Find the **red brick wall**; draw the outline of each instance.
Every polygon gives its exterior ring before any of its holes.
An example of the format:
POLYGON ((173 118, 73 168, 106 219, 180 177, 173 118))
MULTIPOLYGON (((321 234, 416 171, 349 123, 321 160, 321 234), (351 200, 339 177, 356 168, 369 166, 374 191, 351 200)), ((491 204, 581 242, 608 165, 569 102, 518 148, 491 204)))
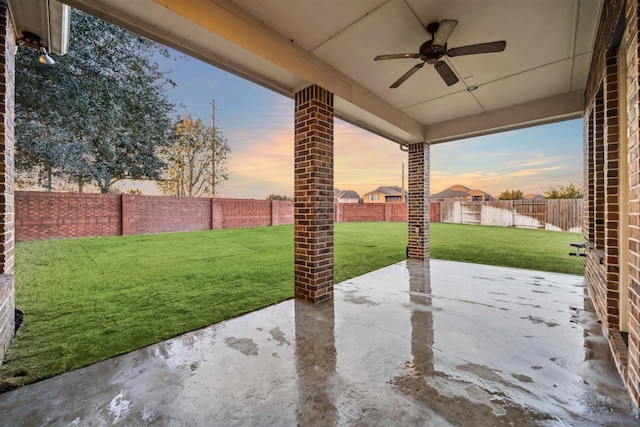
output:
MULTIPOLYGON (((15 196, 16 204, 16 238, 21 241, 32 240, 144 234, 166 232, 237 228, 293 224, 294 206, 293 201, 215 198, 195 198, 164 196, 154 196, 34 192, 18 191, 15 196)), ((400 203, 381 204, 335 204, 335 222, 407 222, 407 205, 400 203)), ((431 223, 440 221, 440 202, 432 202, 430 211, 431 223)))
POLYGON ((122 204, 120 195, 85 194, 31 192, 17 191, 15 195, 16 219, 16 240, 32 240, 100 236, 113 236, 122 234, 122 204))
POLYGON ((638 83, 640 74, 638 58, 638 0, 611 0, 604 3, 598 30, 586 93, 584 149, 585 159, 585 195, 583 232, 587 249, 585 264, 585 279, 589 292, 610 344, 616 364, 637 408, 640 404, 640 259, 640 155, 638 83), (619 330, 628 330, 628 349, 624 344, 619 330), (624 32, 615 31, 619 18, 623 19, 624 32), (626 150, 621 152, 620 144, 625 142, 620 136, 626 136, 626 150), (622 40, 615 40, 616 34, 622 34, 622 40), (627 322, 621 322, 625 314, 629 316, 627 322), (621 263, 621 257, 627 259, 626 265, 621 263), (626 161, 626 170, 620 170, 626 161), (628 228, 623 220, 628 218, 628 228), (624 300, 628 292, 628 301, 624 300))
MULTIPOLYGON (((381 203, 354 204, 348 203, 337 203, 335 206, 335 216, 337 222, 376 222, 385 220, 385 204, 381 203)), ((406 209, 406 204, 401 205, 406 209)), ((405 216, 405 222, 406 220, 406 214, 405 216)))
POLYGON ((0 250, 0 281, 0 366, 5 354, 14 336, 15 322, 15 305, 13 273, 14 261, 14 183, 13 179, 14 155, 14 72, 15 36, 7 6, 3 3, 0 7, 0 77, 0 155, 2 159, 0 167, 0 208, 2 215, 0 226, 1 245, 0 250))
MULTIPOLYGON (((369 203, 365 204, 339 203, 335 205, 335 217, 336 222, 407 222, 408 216, 408 208, 406 203, 369 203)), ((439 222, 441 209, 440 202, 430 202, 430 222, 439 222)))
MULTIPOLYGON (((627 26, 625 34, 627 38, 626 63, 626 109, 627 120, 622 125, 628 136, 627 145, 627 151, 622 158, 627 160, 627 175, 623 179, 628 179, 629 185, 628 207, 629 235, 627 241, 621 242, 620 247, 628 251, 629 298, 628 339, 628 376, 624 379, 635 403, 636 408, 640 407, 640 158, 639 75, 640 77, 638 50, 639 18, 637 0, 626 0, 626 18, 627 26)), ((624 357, 616 357, 619 366, 624 364, 624 357)))
POLYGON ((147 234, 151 233, 265 226, 293 224, 293 201, 234 199, 221 199, 156 196, 31 192, 19 191, 16 195, 16 240, 33 240, 84 237, 147 234))
POLYGON ((141 196, 123 195, 123 211, 131 208, 131 215, 137 219, 137 229, 129 228, 124 234, 145 234, 167 232, 186 231, 207 230, 211 229, 211 198, 196 198, 161 196, 141 196))
POLYGON ((222 217, 222 228, 243 228, 250 227, 267 226, 271 225, 271 220, 272 212, 270 200, 248 200, 226 199, 221 199, 220 202, 222 217))

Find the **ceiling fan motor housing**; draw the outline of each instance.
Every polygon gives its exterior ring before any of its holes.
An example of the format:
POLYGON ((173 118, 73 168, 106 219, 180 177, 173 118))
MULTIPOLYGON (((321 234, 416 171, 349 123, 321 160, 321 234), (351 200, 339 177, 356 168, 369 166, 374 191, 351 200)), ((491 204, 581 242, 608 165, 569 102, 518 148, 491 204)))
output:
MULTIPOLYGON (((443 56, 443 52, 437 52, 432 49, 432 40, 429 40, 421 45, 420 50, 420 59, 427 62, 429 64, 436 64, 441 57, 443 56)), ((446 50, 446 45, 445 48, 446 50)))

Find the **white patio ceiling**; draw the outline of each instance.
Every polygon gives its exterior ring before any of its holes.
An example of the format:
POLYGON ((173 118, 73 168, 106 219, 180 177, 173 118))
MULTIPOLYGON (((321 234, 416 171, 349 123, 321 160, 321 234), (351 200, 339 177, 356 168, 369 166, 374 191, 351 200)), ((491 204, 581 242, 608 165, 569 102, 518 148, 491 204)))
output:
POLYGON ((435 143, 509 129, 580 117, 602 0, 241 0, 64 0, 68 4, 145 35, 212 64, 289 96, 310 84, 317 84, 335 93, 336 116, 401 143, 426 140, 435 143), (415 59, 373 61, 375 55, 418 52, 420 45, 430 38, 424 28, 428 23, 453 18, 458 24, 448 42, 448 48, 501 40, 508 42, 504 52, 449 58, 444 59, 461 81, 448 88, 431 65, 426 65, 397 89, 389 89, 390 85, 421 60, 415 59), (467 91, 468 86, 478 86, 477 91, 467 91))

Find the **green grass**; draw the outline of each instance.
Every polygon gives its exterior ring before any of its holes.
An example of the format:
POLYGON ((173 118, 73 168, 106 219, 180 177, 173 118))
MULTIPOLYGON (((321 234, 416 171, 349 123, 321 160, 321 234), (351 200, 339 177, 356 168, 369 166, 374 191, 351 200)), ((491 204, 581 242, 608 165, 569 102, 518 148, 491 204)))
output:
POLYGON ((571 242, 583 242, 582 234, 530 229, 434 223, 431 227, 431 258, 474 263, 571 274, 583 275, 583 258, 569 256, 571 242))
MULTIPOLYGON (((0 370, 0 391, 26 384, 68 371, 291 298, 293 294, 293 226, 278 226, 247 229, 32 242, 21 242, 16 245, 16 307, 24 311, 25 321, 12 345, 0 370)), ((581 240, 578 234, 504 228, 432 224, 432 257, 454 260, 578 274, 582 273, 582 260, 567 256, 568 242, 581 240)), ((339 282, 402 260, 405 256, 407 225, 402 223, 342 223, 335 225, 335 281, 339 282)))

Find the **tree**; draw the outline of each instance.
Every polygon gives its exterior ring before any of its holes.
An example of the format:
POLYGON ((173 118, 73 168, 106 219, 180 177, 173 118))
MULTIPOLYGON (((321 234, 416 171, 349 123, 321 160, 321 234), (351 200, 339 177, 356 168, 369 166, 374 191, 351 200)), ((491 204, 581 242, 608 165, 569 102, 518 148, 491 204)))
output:
POLYGON ((545 199, 579 199, 585 197, 582 189, 575 187, 574 183, 570 182, 567 186, 560 185, 556 187, 552 187, 544 193, 545 199))
POLYGON ((498 199, 503 200, 522 200, 523 198, 523 191, 519 190, 511 189, 513 190, 504 190, 498 197, 498 199))
POLYGON ((289 197, 284 195, 275 194, 271 194, 265 199, 270 200, 293 200, 289 197))
POLYGON ((174 127, 175 138, 172 144, 162 149, 161 155, 166 164, 164 171, 164 179, 158 182, 159 189, 165 194, 181 196, 198 196, 212 192, 212 164, 214 164, 214 177, 217 191, 222 183, 228 179, 228 170, 227 165, 231 148, 221 132, 214 128, 205 126, 200 118, 194 121, 190 114, 177 121, 174 127))
POLYGON ((168 56, 167 49, 145 38, 81 12, 72 9, 69 52, 53 66, 38 64, 36 51, 22 47, 16 57, 16 166, 18 173, 33 173, 50 188, 54 176, 75 183, 80 191, 88 182, 96 185, 105 194, 115 182, 124 179, 158 179, 163 165, 157 150, 171 142, 171 115, 173 107, 164 94, 167 86, 173 84, 152 59, 157 52, 168 56))

